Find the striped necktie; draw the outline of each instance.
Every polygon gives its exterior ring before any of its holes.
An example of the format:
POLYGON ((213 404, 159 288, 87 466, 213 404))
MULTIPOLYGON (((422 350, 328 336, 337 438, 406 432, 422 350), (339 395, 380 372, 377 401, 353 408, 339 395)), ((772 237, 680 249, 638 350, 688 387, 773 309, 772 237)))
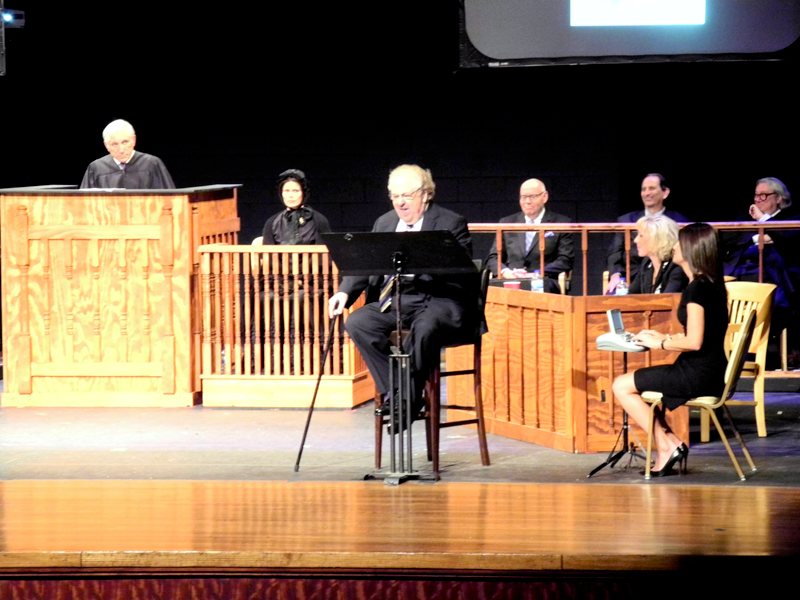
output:
MULTIPOLYGON (((390 308, 392 301, 393 279, 387 276, 382 286, 378 301, 380 312, 385 312, 390 308)), ((413 229, 413 225, 406 224, 406 232, 411 232, 413 229)))
POLYGON ((388 311, 391 305, 392 301, 393 278, 388 276, 382 287, 379 298, 379 309, 381 313, 388 311))

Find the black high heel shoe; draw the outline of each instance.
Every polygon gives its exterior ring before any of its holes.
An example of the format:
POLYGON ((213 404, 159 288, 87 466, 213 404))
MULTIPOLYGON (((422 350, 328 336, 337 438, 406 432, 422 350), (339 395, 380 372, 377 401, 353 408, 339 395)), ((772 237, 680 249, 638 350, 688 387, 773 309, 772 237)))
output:
POLYGON ((679 463, 679 471, 682 475, 686 473, 689 449, 685 444, 681 443, 672 454, 662 469, 658 471, 651 471, 651 477, 662 477, 671 474, 676 462, 679 463))

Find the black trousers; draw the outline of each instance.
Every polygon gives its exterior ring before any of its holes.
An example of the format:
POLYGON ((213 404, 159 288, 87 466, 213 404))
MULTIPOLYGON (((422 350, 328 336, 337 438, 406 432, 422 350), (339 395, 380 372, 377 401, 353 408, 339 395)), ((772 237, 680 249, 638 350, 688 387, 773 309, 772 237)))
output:
MULTIPOLYGON (((419 401, 426 380, 440 359, 441 348, 464 338, 465 312, 463 306, 455 300, 416 294, 403 295, 402 302, 401 319, 403 328, 410 330, 403 342, 404 350, 410 356, 415 399, 419 401)), ((389 363, 390 347, 389 336, 396 328, 396 313, 394 303, 387 312, 381 313, 377 301, 366 305, 349 315, 344 327, 364 358, 380 393, 389 392, 389 363)))

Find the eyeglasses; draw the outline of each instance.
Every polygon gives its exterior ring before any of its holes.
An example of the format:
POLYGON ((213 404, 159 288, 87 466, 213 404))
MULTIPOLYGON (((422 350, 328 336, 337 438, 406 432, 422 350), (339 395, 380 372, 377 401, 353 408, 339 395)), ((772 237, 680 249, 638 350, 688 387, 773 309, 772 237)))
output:
POLYGON ((411 200, 418 192, 422 190, 422 186, 411 192, 406 193, 402 194, 394 194, 390 193, 388 196, 392 202, 398 202, 401 200, 407 202, 411 200))
POLYGON ((528 200, 532 200, 531 201, 544 194, 545 193, 544 191, 537 194, 520 195, 520 200, 524 201, 528 200))
POLYGON ((774 195, 778 195, 778 194, 774 192, 769 192, 771 193, 756 193, 754 196, 754 201, 766 201, 769 196, 774 195))

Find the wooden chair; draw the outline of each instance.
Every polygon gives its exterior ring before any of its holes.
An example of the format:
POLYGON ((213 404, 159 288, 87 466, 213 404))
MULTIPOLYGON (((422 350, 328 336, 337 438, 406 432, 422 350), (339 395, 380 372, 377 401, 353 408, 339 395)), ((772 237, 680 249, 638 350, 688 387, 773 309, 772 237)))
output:
MULTIPOLYGON (((259 255, 255 254, 251 254, 251 268, 254 273, 257 269, 259 265, 258 263, 260 259, 259 255)), ((258 246, 263 245, 263 236, 258 236, 251 241, 251 246, 258 246)))
POLYGON ((569 290, 570 290, 572 278, 572 270, 565 272, 559 273, 558 278, 558 284, 561 295, 566 295, 569 290))
MULTIPOLYGON (((426 436, 428 460, 432 461, 432 469, 435 480, 440 480, 439 459, 440 430, 451 427, 476 424, 482 465, 489 466, 490 462, 486 437, 482 398, 481 364, 482 334, 476 331, 472 340, 449 345, 445 347, 455 347, 469 344, 473 344, 473 368, 455 371, 443 371, 438 363, 432 372, 425 387, 425 407, 424 418, 426 422, 426 436), (475 405, 464 405, 456 403, 442 404, 440 396, 441 378, 463 375, 473 375, 475 405), (441 409, 475 413, 475 417, 453 421, 441 421, 441 409)), ((382 438, 383 426, 389 421, 386 417, 376 414, 375 421, 375 468, 380 470, 382 458, 382 438)), ((489 269, 483 269, 480 274, 481 307, 485 306, 489 280, 491 276, 489 269)), ((375 404, 377 409, 380 405, 380 395, 376 393, 375 404)), ((393 334, 391 343, 396 344, 396 339, 393 334)))
MULTIPOLYGON (((780 332, 779 348, 781 364, 781 370, 785 372, 788 371, 788 329, 784 327, 780 332)), ((724 276, 724 280, 726 283, 736 281, 736 278, 732 276, 724 276)))
MULTIPOLYGON (((743 375, 754 377, 754 400, 727 400, 728 405, 745 405, 754 406, 759 438, 767 435, 765 419, 764 391, 765 385, 765 367, 772 309, 776 288, 774 284, 733 281, 725 284, 728 293, 729 319, 730 324, 742 324, 750 311, 756 310, 755 330, 749 350, 756 358, 752 361, 744 361, 743 375)), ((701 441, 708 441, 710 428, 708 418, 701 413, 701 441)), ((726 353, 730 353, 732 345, 730 336, 726 340, 726 353)))
MULTIPOLYGON (((716 409, 721 408, 724 412, 735 436, 752 471, 757 470, 749 452, 732 418, 726 402, 734 392, 745 363, 745 354, 752 341, 756 320, 757 310, 750 310, 741 322, 729 325, 728 334, 734 338, 733 344, 725 374, 725 388, 719 397, 708 396, 695 398, 689 401, 685 406, 700 408, 701 414, 706 414, 713 422, 727 451, 740 480, 745 480, 745 476, 716 415, 716 409)), ((648 432, 647 450, 645 472, 645 479, 650 479, 653 432, 655 421, 657 417, 656 410, 662 405, 662 394, 658 392, 645 391, 641 395, 644 400, 651 404, 648 432)))

